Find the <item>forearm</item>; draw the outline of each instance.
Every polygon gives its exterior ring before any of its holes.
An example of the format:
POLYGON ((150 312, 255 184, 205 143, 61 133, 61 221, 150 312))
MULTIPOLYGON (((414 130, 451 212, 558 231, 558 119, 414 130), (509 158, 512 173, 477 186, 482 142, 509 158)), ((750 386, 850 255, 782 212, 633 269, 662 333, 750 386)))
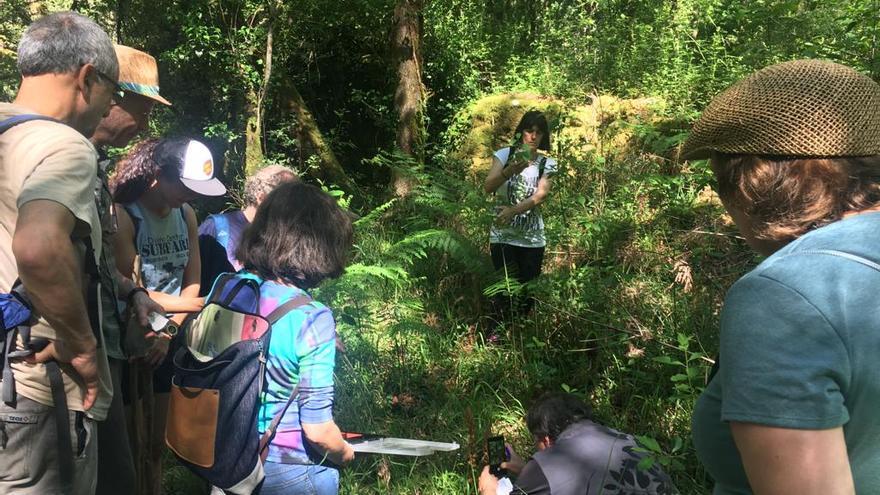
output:
POLYGON ((491 170, 484 183, 484 188, 485 192, 490 193, 494 193, 505 182, 509 180, 510 176, 506 175, 504 171, 508 169, 502 169, 498 170, 491 170))
POLYGON ((337 464, 344 464, 343 455, 346 449, 347 443, 343 438, 340 430, 333 420, 322 423, 316 424, 302 423, 304 434, 309 443, 322 453, 326 454, 331 461, 337 464))
POLYGON ((515 205, 511 207, 511 208, 515 214, 520 214, 526 212, 543 203, 546 198, 546 194, 535 193, 531 196, 524 199, 515 205))
POLYGON ((150 298, 163 307, 169 313, 190 313, 200 311, 204 304, 204 299, 197 297, 188 297, 171 295, 155 291, 148 291, 150 298))
POLYGON ((127 302, 127 298, 136 286, 136 284, 129 278, 125 276, 116 269, 114 274, 117 290, 117 298, 118 300, 127 302))

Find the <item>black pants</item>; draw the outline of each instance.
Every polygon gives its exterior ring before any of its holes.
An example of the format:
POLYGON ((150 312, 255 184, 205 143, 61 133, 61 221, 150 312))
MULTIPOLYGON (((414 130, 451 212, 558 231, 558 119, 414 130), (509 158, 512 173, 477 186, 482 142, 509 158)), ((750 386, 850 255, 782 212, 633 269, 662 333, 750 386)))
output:
MULTIPOLYGON (((498 243, 490 243, 490 252, 493 264, 496 270, 506 270, 507 276, 514 278, 521 283, 526 283, 540 276, 545 247, 523 247, 498 243)), ((492 303, 496 317, 504 318, 526 313, 531 310, 534 303, 533 298, 523 295, 512 297, 503 295, 493 297, 492 303)))

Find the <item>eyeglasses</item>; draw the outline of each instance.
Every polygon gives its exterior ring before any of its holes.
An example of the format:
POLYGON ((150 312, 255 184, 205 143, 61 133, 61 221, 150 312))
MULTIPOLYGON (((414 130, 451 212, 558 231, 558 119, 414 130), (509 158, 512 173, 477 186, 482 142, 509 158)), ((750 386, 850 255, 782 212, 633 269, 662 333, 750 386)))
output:
POLYGON ((106 82, 110 84, 113 89, 112 95, 111 96, 115 103, 119 103, 125 96, 125 93, 121 86, 113 79, 96 68, 95 69, 95 73, 106 82))

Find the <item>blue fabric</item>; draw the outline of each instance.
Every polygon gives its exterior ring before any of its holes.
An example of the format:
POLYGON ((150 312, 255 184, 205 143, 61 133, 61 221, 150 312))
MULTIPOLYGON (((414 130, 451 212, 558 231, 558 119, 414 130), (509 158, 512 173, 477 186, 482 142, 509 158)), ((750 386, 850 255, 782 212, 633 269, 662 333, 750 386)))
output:
POLYGON ((266 477, 262 487, 259 491, 259 495, 338 495, 339 473, 337 469, 330 467, 315 465, 283 464, 274 462, 265 462, 264 469, 266 477))
POLYGON ((876 354, 880 344, 880 305, 876 304, 880 287, 880 272, 862 263, 826 253, 832 249, 879 262, 877 247, 880 243, 880 213, 862 213, 810 232, 787 245, 739 280, 727 294, 721 317, 720 365, 718 373, 697 401, 693 415, 693 434, 697 455, 716 482, 715 495, 750 493, 748 482, 727 422, 736 421, 782 428, 821 430, 842 426, 857 493, 877 493, 880 488, 880 425, 875 416, 880 404, 880 369, 876 364, 876 354))
POLYGON ((45 120, 57 122, 57 120, 46 116, 35 114, 20 114, 8 118, 0 122, 0 134, 15 126, 29 121, 38 120, 45 120))
POLYGON ((0 294, 0 311, 2 311, 2 321, 4 329, 9 330, 28 321, 31 316, 31 311, 26 305, 13 294, 0 294))

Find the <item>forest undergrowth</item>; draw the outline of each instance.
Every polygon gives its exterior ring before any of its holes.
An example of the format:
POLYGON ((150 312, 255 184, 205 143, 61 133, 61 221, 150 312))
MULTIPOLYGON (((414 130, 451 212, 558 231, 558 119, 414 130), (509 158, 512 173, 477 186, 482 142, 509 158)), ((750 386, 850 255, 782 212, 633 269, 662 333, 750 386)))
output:
MULTIPOLYGON (((550 200, 544 206, 548 245, 543 274, 530 289, 537 302, 529 317, 502 326, 502 342, 491 346, 481 338, 489 293, 505 292, 509 286, 492 271, 486 242, 492 207, 480 188, 483 175, 472 170, 473 159, 455 152, 436 154, 437 165, 423 171, 400 155, 381 155, 373 160, 378 165, 397 167, 417 177, 419 186, 408 199, 388 201, 366 211, 356 223, 357 239, 353 261, 344 277, 322 286, 316 296, 333 308, 348 352, 338 357, 335 416, 344 429, 403 437, 460 443, 460 451, 417 458, 362 454, 341 473, 341 494, 473 494, 484 462, 483 444, 487 434, 502 434, 524 455, 534 449, 523 420, 526 408, 541 392, 565 390, 580 395, 592 404, 599 422, 637 435, 653 461, 662 464, 683 494, 709 493, 711 484, 694 455, 690 434, 690 411, 705 382, 717 349, 718 313, 725 288, 757 261, 738 236, 711 188, 711 174, 704 162, 681 165, 672 159, 687 123, 665 112, 656 101, 641 102, 652 112, 627 112, 625 103, 614 99, 617 109, 588 123, 579 118, 577 106, 556 102, 553 154, 561 163, 550 200), (566 134, 566 126, 592 127, 590 142, 566 134)), ((504 102, 488 109, 474 103, 443 138, 438 149, 467 149, 480 112, 497 112, 504 102)), ((505 139, 503 118, 495 116, 495 127, 486 130, 496 141, 505 139)), ((179 477, 168 486, 186 487, 179 477)), ((182 476, 174 468, 168 476, 182 476)))

